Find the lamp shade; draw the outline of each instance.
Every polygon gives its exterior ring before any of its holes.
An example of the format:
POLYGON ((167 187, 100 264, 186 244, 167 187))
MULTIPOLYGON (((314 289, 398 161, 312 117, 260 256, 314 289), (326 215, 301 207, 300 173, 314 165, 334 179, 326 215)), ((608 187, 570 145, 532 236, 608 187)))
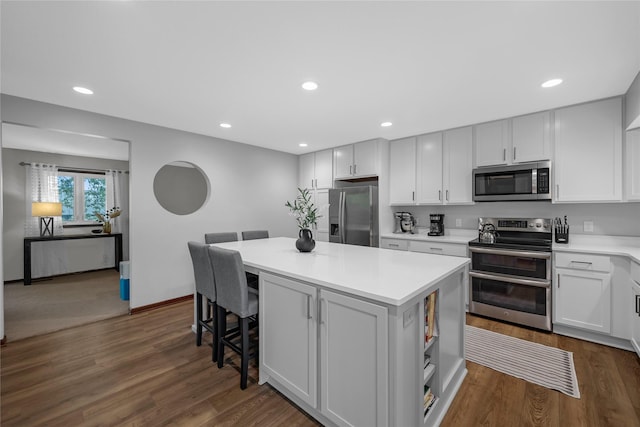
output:
POLYGON ((32 202, 32 217, 47 217, 62 216, 62 204, 59 202, 32 202))

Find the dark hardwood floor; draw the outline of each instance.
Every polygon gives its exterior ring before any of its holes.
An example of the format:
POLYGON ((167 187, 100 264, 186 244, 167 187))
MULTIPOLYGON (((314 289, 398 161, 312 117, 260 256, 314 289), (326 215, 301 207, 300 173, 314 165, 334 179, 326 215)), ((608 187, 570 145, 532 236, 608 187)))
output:
MULTIPOLYGON (((192 426, 282 426, 312 426, 318 424, 269 386, 257 386, 257 365, 251 365, 248 389, 242 391, 239 387, 238 357, 229 351, 226 356, 229 362, 220 370, 210 360, 210 346, 195 347, 195 335, 191 331, 193 311, 190 301, 130 316, 124 316, 10 343, 1 349, 1 426, 92 426, 96 425, 155 426, 173 425, 192 426)), ((573 351, 582 399, 578 400, 468 362, 469 373, 442 426, 518 426, 529 425, 554 426, 640 426, 640 362, 634 353, 469 316, 468 323, 521 338, 573 351)))

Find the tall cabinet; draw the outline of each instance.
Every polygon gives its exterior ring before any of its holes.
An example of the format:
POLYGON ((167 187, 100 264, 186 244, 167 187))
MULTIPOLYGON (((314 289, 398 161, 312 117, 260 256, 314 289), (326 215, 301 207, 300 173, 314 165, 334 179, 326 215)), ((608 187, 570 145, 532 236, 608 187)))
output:
POLYGON ((328 194, 328 190, 333 187, 333 149, 328 149, 320 151, 306 154, 299 156, 299 177, 298 184, 299 188, 306 188, 311 191, 314 204, 320 211, 321 216, 313 230, 314 239, 318 241, 329 241, 328 206, 329 201, 328 194))

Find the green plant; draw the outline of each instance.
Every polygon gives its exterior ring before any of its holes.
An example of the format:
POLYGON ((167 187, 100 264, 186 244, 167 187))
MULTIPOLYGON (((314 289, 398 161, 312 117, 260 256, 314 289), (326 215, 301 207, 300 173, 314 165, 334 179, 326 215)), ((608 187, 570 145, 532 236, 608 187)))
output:
POLYGON ((98 212, 94 212, 94 214, 101 222, 105 223, 109 223, 111 219, 115 218, 121 215, 122 211, 119 207, 113 207, 107 211, 103 214, 102 214, 98 212))
POLYGON ((312 225, 317 225, 317 221, 321 216, 311 200, 311 194, 308 189, 297 188, 299 193, 297 197, 292 203, 288 201, 284 205, 290 209, 290 214, 296 218, 297 224, 300 229, 310 229, 312 225))

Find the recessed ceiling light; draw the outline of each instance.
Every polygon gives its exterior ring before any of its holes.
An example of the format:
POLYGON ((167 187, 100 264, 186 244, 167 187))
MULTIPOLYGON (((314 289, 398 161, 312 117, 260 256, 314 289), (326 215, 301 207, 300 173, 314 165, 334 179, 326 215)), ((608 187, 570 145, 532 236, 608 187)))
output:
POLYGON ((231 125, 227 123, 220 123, 220 125, 219 126, 223 128, 231 128, 231 125))
POLYGON ((87 95, 92 95, 93 93, 93 91, 87 88, 78 86, 74 86, 76 87, 73 87, 73 90, 79 93, 87 95))
POLYGON ((556 78, 557 79, 552 79, 545 82, 540 85, 544 88, 548 88, 556 86, 562 83, 563 81, 562 79, 556 78))
POLYGON ((383 127, 387 127, 392 126, 392 122, 384 122, 379 126, 383 127))
POLYGON ((299 143, 299 147, 306 147, 309 145, 306 143, 299 143))
POLYGON ((312 81, 308 81, 302 84, 302 86, 303 89, 310 91, 316 90, 318 88, 318 84, 312 81))

